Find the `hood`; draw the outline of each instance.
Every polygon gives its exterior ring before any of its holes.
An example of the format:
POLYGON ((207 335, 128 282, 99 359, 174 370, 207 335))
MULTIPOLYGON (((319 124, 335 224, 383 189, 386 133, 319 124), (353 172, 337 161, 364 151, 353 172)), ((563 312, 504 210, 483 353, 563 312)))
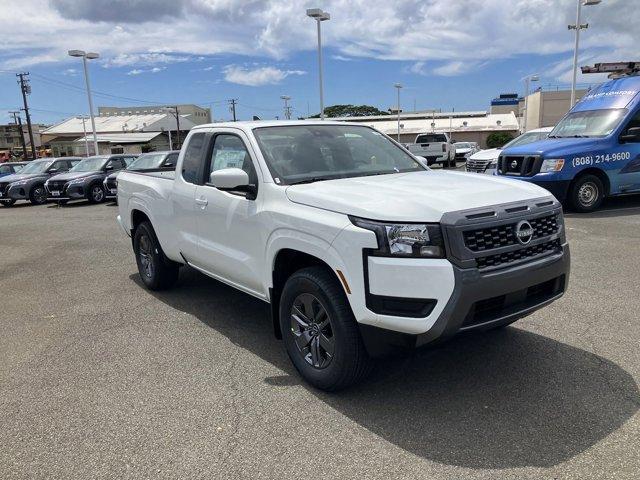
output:
POLYGON ((80 178, 103 174, 103 171, 91 171, 89 172, 69 172, 55 175, 50 178, 51 181, 68 181, 80 178))
POLYGON ((541 155, 547 158, 558 156, 578 154, 585 154, 593 150, 601 150, 604 141, 606 143, 606 137, 590 138, 576 138, 570 137, 568 138, 554 138, 541 140, 520 146, 508 148, 501 152, 506 155, 541 155))
POLYGON ((18 174, 12 174, 0 177, 0 182, 7 183, 5 182, 11 183, 16 182, 22 180, 34 179, 38 177, 46 177, 49 175, 41 173, 26 174, 22 174, 16 173, 18 174))
POLYGON ((336 212, 374 220, 390 221, 425 222, 438 222, 444 213, 550 196, 549 192, 535 185, 517 180, 457 172, 426 171, 323 181, 307 184, 293 185, 286 188, 286 195, 293 202, 336 212))
POLYGON ((470 159, 475 160, 497 160, 502 150, 497 148, 481 150, 477 152, 470 156, 470 159))

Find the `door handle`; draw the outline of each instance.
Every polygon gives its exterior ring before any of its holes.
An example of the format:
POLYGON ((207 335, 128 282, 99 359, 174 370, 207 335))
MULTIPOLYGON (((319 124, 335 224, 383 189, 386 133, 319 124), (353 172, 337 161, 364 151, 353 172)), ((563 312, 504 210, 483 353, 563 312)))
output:
POLYGON ((208 205, 208 200, 203 198, 198 198, 200 199, 195 199, 196 204, 200 205, 200 206, 204 207, 208 205))

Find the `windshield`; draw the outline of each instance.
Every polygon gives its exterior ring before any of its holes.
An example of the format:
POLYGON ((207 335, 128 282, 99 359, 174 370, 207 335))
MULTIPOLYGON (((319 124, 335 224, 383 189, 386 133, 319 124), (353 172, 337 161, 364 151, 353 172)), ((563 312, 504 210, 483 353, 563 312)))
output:
POLYGON ((416 139, 416 143, 439 143, 441 142, 446 143, 447 139, 445 135, 441 134, 422 134, 424 135, 419 135, 416 139))
POLYGON ((104 156, 97 156, 93 157, 89 157, 79 162, 79 163, 69 170, 71 172, 83 172, 96 171, 101 170, 106 163, 108 157, 104 156))
POLYGON ((45 161, 33 161, 26 165, 20 170, 20 174, 30 174, 41 173, 45 172, 52 162, 50 159, 45 161))
POLYGON ((548 132, 527 132, 517 137, 506 144, 501 148, 505 149, 511 147, 523 145, 535 142, 535 141, 542 140, 548 137, 548 132))
POLYGON ((332 179, 418 171, 422 171, 426 169, 412 157, 382 134, 368 127, 345 125, 297 125, 255 128, 254 133, 264 157, 276 183, 293 184, 332 179))
POLYGON ((569 113, 564 117, 549 135, 550 138, 576 137, 602 137, 610 134, 618 125, 627 113, 627 109, 601 109, 603 110, 580 111, 569 113))
POLYGON ((127 170, 133 170, 152 169, 159 168, 163 162, 167 154, 161 153, 154 153, 152 154, 144 154, 140 156, 136 159, 128 166, 127 170))

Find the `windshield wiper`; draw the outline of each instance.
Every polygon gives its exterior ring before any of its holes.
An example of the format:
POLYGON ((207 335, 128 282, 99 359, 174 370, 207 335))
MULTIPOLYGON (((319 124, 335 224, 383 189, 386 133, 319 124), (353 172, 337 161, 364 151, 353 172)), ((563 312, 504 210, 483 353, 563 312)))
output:
POLYGON ((293 185, 304 184, 313 183, 318 181, 322 181, 334 179, 337 177, 311 177, 309 178, 292 182, 288 182, 289 185, 293 185))

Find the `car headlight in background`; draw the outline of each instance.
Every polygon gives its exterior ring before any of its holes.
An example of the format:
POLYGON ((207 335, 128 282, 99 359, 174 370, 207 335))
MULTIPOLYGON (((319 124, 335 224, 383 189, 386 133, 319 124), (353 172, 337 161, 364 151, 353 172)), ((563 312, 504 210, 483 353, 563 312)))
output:
POLYGON ((22 181, 17 181, 10 184, 10 186, 23 186, 27 185, 28 181, 24 180, 22 181))
POLYGON ((72 180, 67 183, 69 184, 82 184, 87 179, 83 178, 79 178, 79 179, 72 180))
POLYGON ((495 160, 491 160, 487 167, 489 169, 497 169, 497 163, 498 163, 497 159, 495 160))
POLYGON ((545 159, 542 163, 540 170, 540 173, 556 172, 562 170, 565 162, 563 158, 557 158, 555 159, 545 159))
POLYGON ((417 223, 387 223, 353 217, 349 217, 355 226, 375 232, 378 243, 378 249, 371 251, 371 255, 380 256, 435 258, 444 258, 444 246, 441 230, 439 224, 417 223))

